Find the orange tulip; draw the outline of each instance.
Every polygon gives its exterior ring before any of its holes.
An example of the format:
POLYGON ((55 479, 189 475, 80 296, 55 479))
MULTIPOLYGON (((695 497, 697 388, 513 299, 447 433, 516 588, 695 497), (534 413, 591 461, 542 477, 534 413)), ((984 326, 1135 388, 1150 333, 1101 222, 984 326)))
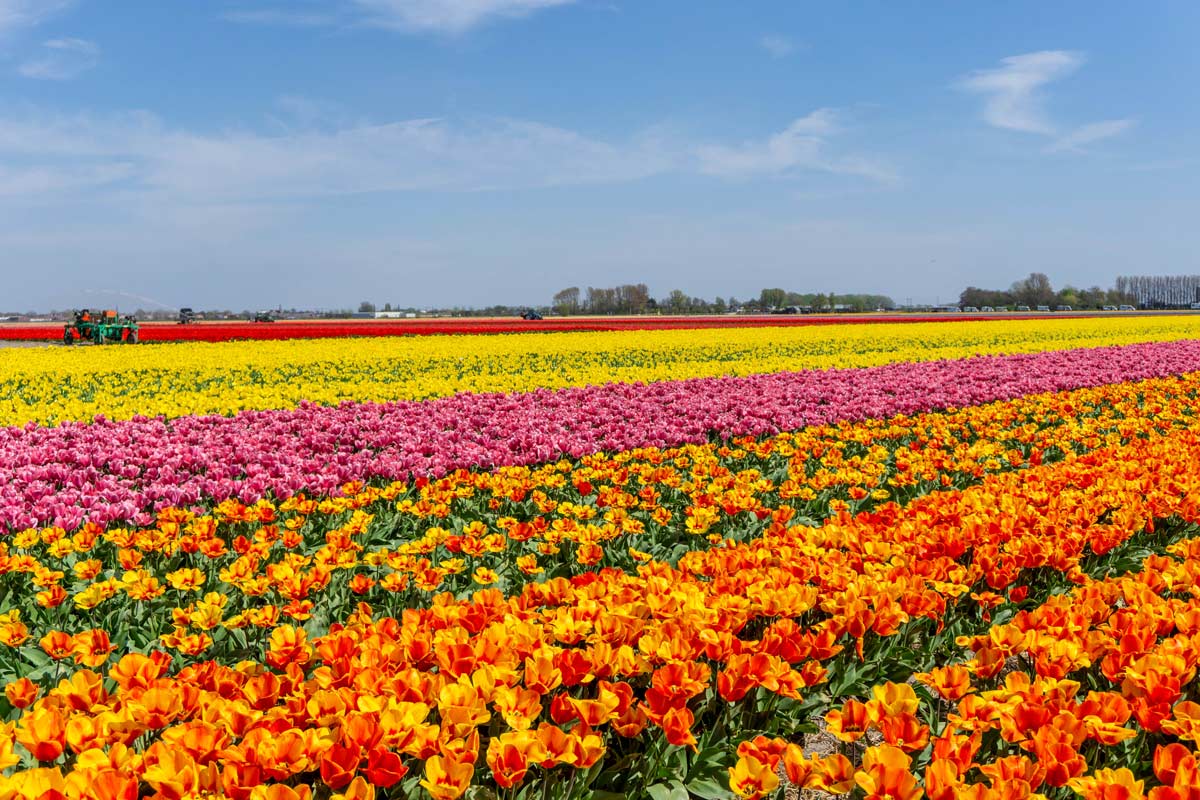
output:
POLYGON ((1143 789, 1144 781, 1134 779, 1133 773, 1127 768, 1122 767, 1118 769, 1098 769, 1090 776, 1074 778, 1068 782, 1068 787, 1087 798, 1101 798, 1105 800, 1142 800, 1145 796, 1143 789))
POLYGON ((9 683, 5 687, 5 694, 12 706, 18 709, 25 709, 35 701, 40 691, 40 687, 25 676, 9 683))
POLYGON ((936 667, 928 673, 920 673, 913 676, 918 680, 932 688, 943 698, 949 701, 957 701, 971 690, 970 672, 962 665, 956 664, 943 667, 936 667))
POLYGON ((349 785, 354 778, 361 760, 361 749, 356 746, 347 747, 336 743, 321 757, 319 769, 322 780, 332 789, 337 790, 349 785))
POLYGON ((510 788, 522 782, 526 776, 529 764, 524 751, 514 743, 503 743, 500 739, 492 739, 489 743, 486 760, 495 781, 501 788, 510 788))
POLYGON ((885 716, 879 723, 878 727, 886 743, 898 747, 905 752, 913 752, 923 749, 929 742, 929 730, 928 726, 921 724, 913 714, 909 713, 885 716))
POLYGON ((163 742, 152 744, 145 754, 146 766, 141 778, 156 790, 164 800, 179 800, 196 792, 200 786, 200 775, 196 763, 185 751, 168 746, 163 742))
POLYGON ((955 800, 958 796, 963 783, 959 769, 952 760, 934 758, 926 768, 924 779, 924 791, 929 800, 955 800))
POLYGON ((363 771, 366 777, 373 786, 386 788, 398 783, 408 772, 408 768, 403 764, 399 755, 383 747, 375 747, 369 751, 367 764, 363 771))
POLYGON ((1178 742, 1164 745, 1159 745, 1155 750, 1153 758, 1153 768, 1155 776, 1163 784, 1170 785, 1174 783, 1180 764, 1189 759, 1194 760, 1194 755, 1188 748, 1178 742))
POLYGON ((53 660, 60 660, 72 656, 75 651, 75 642, 71 636, 61 631, 51 631, 39 640, 39 645, 53 660))
POLYGON ((455 800, 466 792, 474 775, 474 763, 452 759, 437 755, 425 761, 425 778, 419 783, 436 800, 455 800))
POLYGON ((249 795, 250 800, 311 800, 312 794, 311 787, 304 785, 297 787, 293 787, 282 784, 257 785, 249 795))
POLYGON ((94 629, 77 634, 73 638, 73 650, 76 663, 89 667, 97 667, 104 663, 115 648, 106 631, 94 629))
POLYGON ((86 796, 91 800, 137 800, 139 794, 138 779, 123 774, 112 768, 86 774, 86 796))
POLYGON ((16 741, 24 746, 37 761, 53 761, 61 755, 65 746, 65 722, 63 716, 55 709, 37 708, 21 717, 15 732, 16 741))
POLYGON ((870 748, 863 754, 863 770, 855 772, 854 781, 864 792, 867 800, 917 800, 924 795, 915 778, 909 771, 911 759, 898 748, 887 745, 870 748))
POLYGON ((844 742, 855 742, 864 735, 871 726, 871 717, 867 705, 855 699, 851 698, 844 703, 841 709, 834 709, 828 712, 825 716, 828 732, 835 737, 844 742))
MULTIPOLYGON (((115 666, 110 669, 109 676, 125 691, 148 688, 154 680, 164 672, 167 665, 162 658, 148 657, 138 653, 131 653, 122 657, 115 666)), ((164 660, 169 663, 169 656, 164 660)))
POLYGON ((200 765, 206 765, 215 761, 219 753, 229 743, 229 736, 224 730, 210 723, 199 720, 194 720, 164 730, 162 734, 163 741, 186 752, 200 765))
POLYGON ((825 757, 813 757, 813 768, 807 783, 807 787, 835 794, 841 794, 849 791, 855 785, 855 771, 852 764, 844 755, 836 754, 825 757))
POLYGON ((729 769, 730 787, 734 794, 743 798, 758 798, 776 789, 780 782, 777 774, 769 765, 760 761, 752 756, 744 756, 739 758, 735 766, 729 769))
POLYGON ((293 663, 303 667, 308 663, 312 656, 313 650, 311 646, 307 644, 307 632, 303 629, 288 625, 283 625, 272 630, 269 640, 269 647, 264 660, 271 666, 281 670, 293 663))
POLYGON ((332 795, 331 800, 375 800, 376 794, 376 790, 375 786, 367 782, 362 776, 357 776, 350 784, 343 793, 332 795))

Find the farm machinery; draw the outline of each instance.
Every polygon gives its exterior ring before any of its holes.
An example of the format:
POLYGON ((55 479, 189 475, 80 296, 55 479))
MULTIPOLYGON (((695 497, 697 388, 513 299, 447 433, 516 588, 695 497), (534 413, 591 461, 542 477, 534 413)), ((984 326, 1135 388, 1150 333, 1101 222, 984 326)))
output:
POLYGON ((72 345, 78 342, 89 342, 96 344, 115 342, 134 344, 138 342, 138 323, 133 316, 119 316, 115 310, 92 311, 87 308, 75 312, 74 320, 64 326, 63 342, 67 345, 72 345))

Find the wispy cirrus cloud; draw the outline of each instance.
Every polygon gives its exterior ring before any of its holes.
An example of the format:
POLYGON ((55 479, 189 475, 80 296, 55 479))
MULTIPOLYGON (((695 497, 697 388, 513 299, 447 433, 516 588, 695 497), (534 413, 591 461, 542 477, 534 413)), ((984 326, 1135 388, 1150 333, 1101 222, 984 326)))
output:
POLYGON ((1048 153, 1065 151, 1082 152, 1084 146, 1119 135, 1135 126, 1136 121, 1132 119, 1116 119, 1085 124, 1056 139, 1047 149, 1048 153))
POLYGON ((363 25, 411 33, 462 34, 472 29, 498 20, 526 17, 543 10, 573 4, 578 0, 324 0, 324 2, 299 5, 249 7, 228 12, 221 16, 226 20, 239 23, 315 27, 334 25, 363 25))
POLYGON ((20 74, 28 78, 44 80, 70 80, 95 67, 99 60, 100 48, 93 42, 78 38, 60 38, 45 41, 40 55, 21 64, 18 70, 20 74))
POLYGON ((1055 133, 1055 127, 1045 115, 1040 88, 1073 72, 1083 64, 1082 54, 1069 51, 1056 50, 1038 52, 1004 58, 1000 67, 977 71, 961 81, 961 86, 968 91, 983 95, 985 99, 984 118, 990 125, 1010 130, 1051 135, 1055 133))
POLYGON ((1064 131, 1046 114, 1043 87, 1075 73, 1085 62, 1085 56, 1080 52, 1063 50, 1046 50, 1003 58, 998 67, 973 72, 958 83, 959 87, 984 98, 983 118, 992 126, 1003 129, 1051 137, 1055 140, 1045 148, 1046 152, 1082 152, 1083 146, 1115 136, 1131 128, 1136 121, 1125 118, 1088 123, 1064 131))
POLYGON ((700 172, 717 176, 741 178, 768 175, 784 175, 807 170, 855 175, 889 183, 896 179, 895 173, 886 166, 865 157, 830 153, 829 140, 839 129, 836 110, 823 107, 795 120, 785 129, 764 139, 748 141, 737 145, 700 145, 694 149, 700 172))
POLYGON ((573 4, 577 0, 354 0, 354 4, 366 14, 369 21, 380 26, 411 31, 425 31, 445 33, 461 33, 482 24, 498 19, 524 17, 546 9, 573 4))
MULTIPOLYGON (((18 119, 0 113, 0 167, 9 178, 49 194, 66 187, 59 177, 76 169, 90 187, 118 184, 122 193, 154 194, 168 202, 247 204, 262 202, 303 202, 334 195, 381 192, 509 190, 624 183, 667 174, 702 174, 722 179, 795 178, 806 172, 836 173, 889 181, 891 172, 867 158, 838 152, 830 141, 838 131, 833 110, 820 108, 767 138, 733 145, 699 141, 650 128, 621 139, 605 139, 535 121, 501 118, 465 119, 414 119, 378 124, 298 118, 279 136, 247 131, 205 133, 173 128, 149 113, 101 116, 26 115, 18 119)), ((320 114, 320 104, 303 104, 305 114, 320 114)))
POLYGON ((19 29, 37 25, 69 8, 73 4, 73 0, 0 0, 0 37, 19 29))

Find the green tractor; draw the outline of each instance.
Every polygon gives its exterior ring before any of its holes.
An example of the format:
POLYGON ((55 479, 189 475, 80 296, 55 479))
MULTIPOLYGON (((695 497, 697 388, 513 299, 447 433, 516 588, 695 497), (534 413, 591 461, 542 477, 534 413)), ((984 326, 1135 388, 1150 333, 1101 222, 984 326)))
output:
POLYGON ((131 316, 120 317, 115 310, 94 311, 83 309, 75 312, 74 321, 66 324, 64 328, 63 341, 65 345, 72 345, 78 342, 90 342, 96 344, 111 342, 134 344, 138 342, 138 324, 135 318, 131 316))

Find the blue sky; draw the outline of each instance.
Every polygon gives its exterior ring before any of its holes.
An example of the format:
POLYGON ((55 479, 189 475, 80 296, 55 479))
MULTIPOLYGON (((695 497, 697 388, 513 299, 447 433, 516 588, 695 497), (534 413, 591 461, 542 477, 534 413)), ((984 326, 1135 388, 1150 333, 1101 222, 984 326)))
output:
POLYGON ((696 295, 746 298, 771 285, 799 291, 883 292, 900 301, 948 301, 968 284, 1000 288, 1036 269, 1060 284, 1109 286, 1116 274, 1200 273, 1199 4, 673 2, 666 0, 0 0, 0 309, 112 304, 248 308, 262 306, 338 307, 366 300, 420 306, 545 303, 558 288, 646 281, 657 297, 677 288, 696 295))

